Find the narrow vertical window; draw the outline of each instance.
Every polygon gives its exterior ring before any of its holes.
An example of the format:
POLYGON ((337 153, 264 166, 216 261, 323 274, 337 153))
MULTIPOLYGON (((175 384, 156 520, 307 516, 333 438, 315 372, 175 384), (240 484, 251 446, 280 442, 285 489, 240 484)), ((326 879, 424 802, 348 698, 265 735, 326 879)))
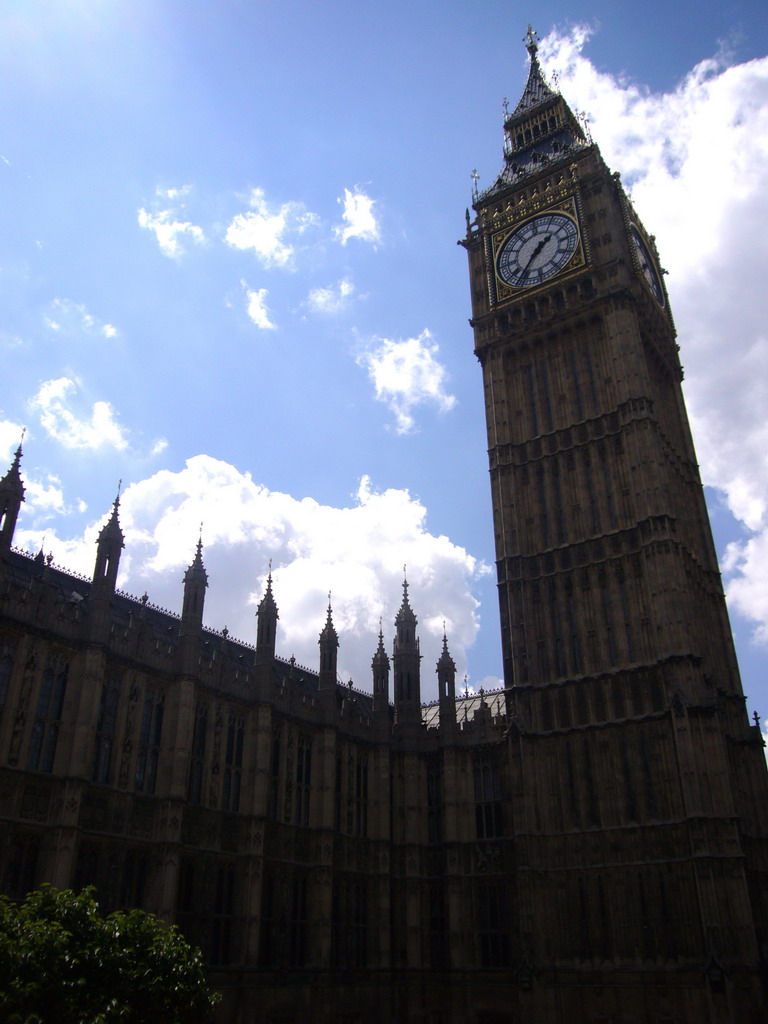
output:
POLYGON ((297 873, 292 880, 290 914, 288 933, 288 956, 289 966, 300 967, 305 965, 307 957, 308 906, 307 879, 305 875, 297 873))
POLYGON ((204 703, 198 703, 195 716, 188 787, 188 798, 191 803, 197 804, 201 803, 203 786, 206 744, 208 728, 208 705, 204 703))
POLYGON ((96 744, 93 771, 93 781, 107 785, 111 780, 111 762, 117 722, 117 712, 119 700, 119 686, 117 681, 113 676, 105 679, 102 686, 96 734, 96 744))
POLYGON ((189 857, 181 857, 179 867, 176 906, 176 920, 186 937, 197 945, 201 944, 203 938, 200 917, 199 893, 200 889, 200 874, 193 859, 189 857))
POLYGON ((367 902, 367 889, 365 881, 355 880, 351 887, 351 931, 353 938, 352 950, 353 954, 353 962, 350 966, 357 968, 366 967, 367 961, 368 907, 367 902))
POLYGON ((152 795, 155 791, 162 730, 164 706, 164 696, 160 690, 148 689, 145 694, 139 737, 139 747, 137 757, 135 775, 135 790, 152 795))
POLYGON ((429 957, 432 968, 440 970, 449 967, 449 940, 444 889, 442 885, 432 885, 429 890, 429 957))
POLYGON ((570 351, 570 365, 572 376, 577 418, 580 421, 585 418, 584 404, 580 386, 578 364, 575 351, 570 351))
POLYGON ((28 769, 51 772, 53 767, 68 675, 68 664, 61 666, 49 665, 45 670, 42 677, 35 717, 33 724, 28 757, 28 769))
POLYGON ((311 736, 301 733, 298 738, 296 769, 296 795, 294 807, 294 824, 305 826, 309 824, 312 742, 311 736))
POLYGON ((428 842, 433 843, 441 842, 443 838, 442 817, 442 779, 441 764, 437 757, 431 756, 426 765, 427 797, 427 810, 428 842))
POLYGON ((552 467, 553 484, 554 490, 556 519, 558 538, 558 543, 562 544, 566 542, 568 538, 567 526, 563 504, 562 491, 559 466, 558 462, 554 461, 552 467))
POLYGON ((583 774, 586 782, 587 802, 587 817, 589 825, 596 827, 600 825, 600 809, 598 791, 596 784, 592 761, 591 746, 589 740, 583 740, 582 751, 583 774))
POLYGON ((598 415, 600 410, 596 384, 591 356, 588 347, 583 350, 584 362, 587 370, 587 374, 590 390, 594 415, 598 415))
POLYGON ((601 443, 598 447, 598 456, 600 461, 604 485, 604 490, 610 528, 616 528, 617 524, 617 518, 614 500, 614 476, 608 461, 607 455, 604 447, 601 443))
POLYGON ((542 402, 548 430, 550 431, 554 429, 554 425, 550 394, 550 386, 549 369, 546 361, 542 360, 539 367, 539 375, 541 383, 542 402))
POLYGON ((622 567, 618 567, 617 573, 621 603, 625 626, 628 660, 633 663, 636 659, 634 637, 624 571, 622 567))
POLYGON ((279 912, 277 893, 283 889, 279 884, 277 873, 271 865, 266 865, 262 887, 261 906, 261 921, 259 951, 259 962, 262 967, 277 967, 280 961, 281 943, 285 932, 279 928, 279 912))
POLYGON ((368 787, 368 759, 365 753, 357 755, 355 767, 355 783, 354 822, 355 834, 360 837, 367 837, 368 787))
POLYGON ((543 466, 540 464, 537 468, 537 484, 539 508, 542 536, 542 543, 543 547, 549 547, 551 543, 549 514, 543 466))
POLYGON ((281 727, 278 725, 273 729, 269 787, 269 797, 268 816, 273 820, 277 820, 279 804, 280 775, 281 755, 281 727))
POLYGON ((612 667, 617 664, 618 660, 615 633, 613 626, 613 618, 611 601, 611 597, 605 575, 601 574, 600 582, 601 586, 605 631, 608 647, 609 661, 612 667))
POLYGON ((554 580, 550 580, 548 586, 548 599, 555 653, 555 668, 557 676, 564 676, 567 672, 561 620, 556 585, 554 580))
POLYGON ((476 834, 478 839, 496 838, 502 835, 501 786, 498 758, 495 750, 476 754, 474 764, 474 777, 476 824, 476 834))
POLYGON ((534 373, 532 365, 528 365, 523 368, 528 396, 530 416, 531 428, 533 436, 539 435, 540 431, 539 421, 536 397, 536 387, 534 373))
MULTIPOLYGON (((631 740, 631 736, 627 736, 619 745, 622 771, 624 784, 622 788, 624 797, 626 820, 632 822, 638 822, 638 808, 636 791, 632 768, 630 761, 630 754, 627 748, 631 740)), ((631 754, 634 758, 634 749, 631 754)))
POLYGON ((503 968, 508 966, 509 954, 509 937, 506 910, 506 892, 500 884, 477 883, 475 889, 475 920, 480 966, 486 968, 503 968))
POLYGON ((6 859, 2 876, 2 886, 4 894, 14 899, 23 899, 38 883, 38 863, 40 856, 41 840, 39 836, 16 834, 8 842, 6 859))
POLYGON ((129 850, 125 855, 123 866, 120 891, 120 906, 127 908, 143 907, 148 863, 148 854, 144 851, 129 850))
POLYGON ((584 472, 589 500, 592 528, 592 532, 596 534, 600 532, 601 528, 599 509, 592 474, 592 460, 589 454, 585 452, 584 461, 584 472))
POLYGON ((225 752, 222 801, 223 810, 234 812, 239 810, 243 755, 244 721, 240 715, 231 715, 228 722, 225 752))
POLYGON ((337 832, 341 831, 343 791, 343 759, 340 751, 337 750, 335 760, 334 812, 334 827, 337 832))
POLYGON ((578 882, 579 904, 580 911, 579 915, 580 927, 574 930, 573 938, 575 947, 573 951, 580 959, 588 960, 592 958, 591 927, 591 903, 588 897, 587 889, 584 878, 579 875, 578 882))
POLYGON ((0 644, 0 719, 1 721, 7 703, 14 658, 14 649, 7 643, 0 644))
POLYGON ((567 784, 567 798, 564 802, 563 812, 565 818, 570 817, 571 824, 576 827, 581 827, 580 790, 578 783, 574 762, 572 747, 570 740, 566 739, 565 744, 565 768, 567 784))
POLYGON ((233 961, 233 919, 235 899, 235 868, 231 865, 218 865, 216 869, 212 919, 211 923, 210 960, 212 964, 227 964, 233 961))
POLYGON ((579 632, 577 605, 573 591, 573 582, 571 578, 567 578, 565 587, 566 593, 566 602, 571 640, 571 651, 574 673, 583 673, 581 644, 579 632))

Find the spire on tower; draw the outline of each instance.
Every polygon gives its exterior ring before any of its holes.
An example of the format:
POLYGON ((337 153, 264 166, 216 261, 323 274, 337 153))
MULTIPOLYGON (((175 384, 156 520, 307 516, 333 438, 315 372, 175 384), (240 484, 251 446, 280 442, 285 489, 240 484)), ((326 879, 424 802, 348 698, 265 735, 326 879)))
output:
POLYGON ((272 563, 270 558, 269 565, 269 569, 265 592, 257 608, 257 615, 270 611, 274 611, 274 617, 278 619, 277 608, 272 589, 272 563))
POLYGON ((408 595, 408 583, 404 568, 403 591, 402 603, 395 617, 396 633, 394 643, 394 694, 397 720, 401 723, 409 721, 413 724, 421 724, 420 671, 420 652, 419 641, 416 635, 417 618, 410 605, 408 595))
POLYGON ((524 41, 530 57, 530 62, 528 79, 522 95, 514 111, 507 120, 513 119, 556 95, 546 81, 538 59, 538 35, 530 24, 524 41))
POLYGON ((327 618, 324 626, 319 636, 320 656, 319 691, 331 691, 335 692, 337 675, 337 652, 339 645, 338 635, 334 626, 332 617, 331 596, 329 592, 328 599, 327 618))
POLYGON ((181 635, 187 635, 197 633, 202 627, 205 592, 208 585, 208 577, 202 560, 202 523, 194 557, 184 576, 184 592, 182 610, 181 635))
POLYGON ((200 528, 200 533, 196 548, 196 552, 192 562, 185 573, 184 580, 185 584, 195 581, 203 581, 205 587, 207 587, 208 576, 203 563, 202 554, 203 547, 202 540, 202 522, 200 528))
POLYGON ((124 547, 124 536, 120 526, 118 513, 120 502, 120 493, 122 480, 118 484, 117 494, 114 500, 110 516, 106 523, 100 532, 98 540, 110 540, 119 542, 120 548, 124 547))
POLYGON ((115 591, 121 551, 124 547, 124 537, 119 521, 120 484, 113 504, 110 516, 98 535, 96 558, 92 580, 93 584, 92 597, 97 598, 108 598, 115 591))
POLYGON ((574 153, 590 144, 582 126, 561 96, 547 84, 538 57, 538 36, 530 25, 524 40, 530 61, 527 81, 520 99, 512 112, 505 106, 504 127, 504 151, 505 165, 493 185, 477 196, 475 207, 479 208, 525 178, 562 159, 570 159, 574 153))
POLYGON ((388 706, 390 661, 385 649, 381 619, 379 625, 378 645, 372 660, 374 711, 386 712, 388 706))
POLYGON ((319 639, 320 644, 331 644, 338 648, 338 635, 333 623, 332 614, 331 595, 329 591, 328 597, 327 618, 319 639))
MULTIPOLYGON (((415 631, 418 621, 410 602, 408 598, 408 578, 406 574, 406 566, 402 565, 402 600, 399 608, 394 618, 395 624, 398 628, 397 632, 400 633, 400 627, 412 626, 415 631)), ((411 637, 414 638, 415 634, 411 637)))
POLYGON ((275 650, 276 630, 277 621, 279 617, 278 610, 272 590, 272 562, 270 558, 268 576, 264 595, 258 605, 256 614, 257 620, 257 654, 261 659, 269 662, 273 659, 275 650))
POLYGON ((438 672, 442 669, 455 672, 456 667, 448 649, 447 636, 444 622, 443 642, 442 651, 437 663, 437 668, 438 672))
POLYGON ((13 461, 7 472, 0 481, 0 552, 6 552, 10 550, 16 523, 19 513, 21 504, 24 500, 25 489, 20 474, 20 462, 22 455, 23 432, 22 438, 16 450, 13 461))
POLYGON ((23 454, 22 444, 24 439, 22 438, 15 452, 11 466, 5 475, 0 481, 0 488, 12 490, 21 495, 23 501, 24 487, 20 474, 20 461, 23 454))
POLYGON ((372 665, 374 670, 378 667, 385 667, 388 672, 390 665, 389 659, 384 646, 384 642, 381 619, 378 637, 378 645, 372 661, 372 665))

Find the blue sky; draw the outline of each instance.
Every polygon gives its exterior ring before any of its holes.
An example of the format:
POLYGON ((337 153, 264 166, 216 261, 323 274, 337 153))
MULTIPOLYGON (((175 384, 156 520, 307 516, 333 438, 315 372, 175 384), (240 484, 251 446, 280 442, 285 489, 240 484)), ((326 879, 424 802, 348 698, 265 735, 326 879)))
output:
POLYGON ((768 714, 765 656, 768 639, 768 341, 765 328, 768 197, 768 13, 764 4, 538 3, 534 9, 507 2, 314 3, 27 0, 3 4, 0 151, 0 309, 0 454, 7 462, 26 426, 24 466, 29 494, 16 536, 24 548, 52 550, 57 563, 90 574, 95 534, 122 478, 123 588, 171 609, 180 609, 182 572, 191 559, 201 522, 209 577, 205 622, 252 641, 254 606, 272 558, 280 615, 279 653, 313 666, 330 590, 340 641, 340 673, 367 690, 380 616, 389 643, 405 563, 422 636, 424 697, 433 697, 443 621, 461 674, 470 686, 495 685, 500 662, 480 372, 473 354, 463 236, 473 167, 483 188, 500 169, 502 99, 516 102, 526 78, 525 27, 535 17, 544 63, 575 110, 584 110, 608 164, 621 172, 648 230, 658 237, 686 369, 686 391, 723 565, 750 707, 768 714))

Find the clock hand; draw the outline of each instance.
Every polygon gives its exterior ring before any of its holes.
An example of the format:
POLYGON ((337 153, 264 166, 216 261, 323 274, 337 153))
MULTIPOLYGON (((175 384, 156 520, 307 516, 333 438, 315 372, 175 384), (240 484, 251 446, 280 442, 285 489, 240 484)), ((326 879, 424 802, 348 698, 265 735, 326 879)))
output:
POLYGON ((524 271, 526 274, 534 259, 538 256, 548 241, 549 241, 553 235, 549 234, 542 239, 534 250, 525 266, 524 271))

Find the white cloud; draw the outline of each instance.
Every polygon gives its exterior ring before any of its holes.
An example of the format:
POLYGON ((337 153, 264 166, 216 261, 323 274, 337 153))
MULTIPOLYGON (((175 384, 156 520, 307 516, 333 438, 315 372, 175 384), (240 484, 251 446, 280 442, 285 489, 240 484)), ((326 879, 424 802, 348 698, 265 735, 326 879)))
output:
POLYGON ((93 335, 98 335, 109 340, 118 336, 119 332, 114 325, 101 321, 90 313, 85 306, 68 299, 55 298, 49 305, 49 311, 43 318, 45 325, 51 330, 57 333, 69 333, 78 332, 93 335))
POLYGON ((55 514, 60 515, 67 511, 60 479, 53 475, 47 474, 41 479, 25 473, 25 514, 34 516, 35 522, 38 524, 50 518, 55 514))
POLYGON ((266 305, 267 289, 260 289, 256 290, 250 289, 245 281, 241 281, 241 284, 245 290, 248 316, 255 325, 261 329, 275 329, 276 325, 270 320, 268 310, 266 305))
POLYGON ((347 306, 354 292, 354 286, 349 279, 343 278, 337 285, 324 288, 315 288, 310 290, 306 304, 310 310, 320 313, 334 314, 339 312, 347 306))
POLYGON ((188 220, 181 218, 185 205, 181 200, 190 193, 192 187, 187 185, 177 188, 156 188, 156 195, 163 204, 170 202, 177 205, 152 211, 141 208, 138 212, 138 222, 141 227, 154 233, 162 254, 170 258, 179 258, 184 252, 183 239, 198 244, 205 243, 205 235, 202 228, 188 220))
POLYGON ((765 282, 768 278, 768 235, 758 227, 768 222, 768 57, 731 67, 723 53, 701 62, 670 93, 657 93, 597 71, 581 52, 590 32, 582 26, 569 33, 553 33, 541 45, 543 64, 559 72, 559 87, 573 108, 588 111, 592 133, 610 167, 619 171, 648 230, 655 233, 662 262, 669 272, 667 280, 686 370, 685 390, 704 481, 722 491, 732 513, 752 532, 751 538, 730 547, 725 567, 729 603, 757 623, 757 638, 768 644, 768 365, 768 329, 765 323, 765 282))
POLYGON ((456 398, 445 391, 447 372, 438 359, 439 348, 426 328, 418 337, 403 340, 377 339, 368 350, 358 357, 358 363, 366 367, 374 385, 376 398, 388 405, 395 417, 397 433, 405 434, 415 429, 414 411, 417 406, 425 404, 436 405, 441 412, 447 412, 455 406, 456 398))
POLYGON ((30 408, 39 413, 41 424, 49 435, 67 448, 93 450, 109 447, 122 451, 128 448, 127 432, 117 421, 111 405, 103 400, 94 402, 89 411, 79 414, 71 409, 72 401, 79 389, 79 381, 66 377, 61 377, 43 383, 37 393, 29 402, 30 408))
POLYGON ((156 194, 160 197, 173 201, 174 200, 181 199, 190 194, 191 190, 191 184, 178 187, 169 187, 164 189, 159 186, 156 190, 156 194))
MULTIPOLYGON (((181 608, 183 572, 193 556, 199 525, 203 521, 204 559, 209 578, 204 621, 252 643, 255 636, 255 607, 261 597, 270 558, 273 565, 274 590, 280 613, 277 653, 316 669, 318 661, 318 637, 325 619, 328 591, 332 593, 333 618, 340 637, 339 672, 363 689, 371 689, 370 662, 376 647, 380 619, 390 648, 395 614, 402 598, 402 565, 407 564, 411 604, 419 619, 423 659, 422 695, 436 697, 435 665, 441 649, 443 620, 449 624, 449 645, 462 680, 466 667, 466 650, 475 640, 477 603, 471 592, 472 579, 484 570, 464 549, 426 530, 426 508, 405 490, 376 491, 364 477, 349 507, 337 508, 270 490, 227 463, 205 455, 191 457, 180 472, 161 471, 126 488, 121 499, 120 518, 127 541, 118 585, 137 595, 147 591, 152 602, 176 610, 181 608)), ((57 561, 90 575, 100 522, 91 525, 82 538, 63 541, 49 531, 46 550, 52 550, 57 561)), ((43 534, 21 529, 18 540, 33 550, 39 547, 43 534)))
POLYGON ((350 238, 355 238, 375 244, 380 241, 380 226, 374 213, 375 201, 357 187, 352 191, 345 188, 343 199, 337 199, 344 206, 342 215, 344 223, 333 230, 335 235, 344 246, 350 238))
POLYGON ((253 251, 264 267, 286 267, 290 265, 295 251, 291 238, 300 235, 311 225, 317 223, 317 218, 299 203, 289 202, 274 208, 267 203, 263 189, 257 188, 252 190, 249 202, 251 209, 234 217, 227 228, 225 240, 233 248, 253 251))

